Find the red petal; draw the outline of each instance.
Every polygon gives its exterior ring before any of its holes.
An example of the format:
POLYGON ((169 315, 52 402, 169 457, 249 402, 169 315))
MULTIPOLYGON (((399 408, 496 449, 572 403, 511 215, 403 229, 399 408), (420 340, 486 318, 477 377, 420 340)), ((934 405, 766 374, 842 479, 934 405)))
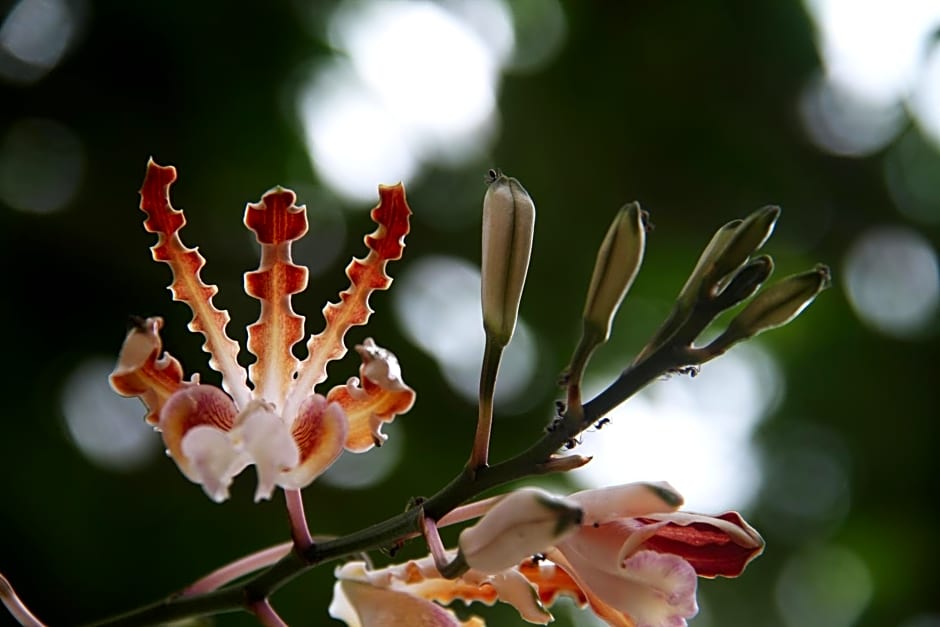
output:
MULTIPOLYGON (((701 577, 712 578, 718 576, 735 577, 741 574, 748 563, 763 551, 763 542, 750 546, 743 546, 735 542, 727 532, 714 525, 702 521, 684 525, 670 523, 660 528, 655 535, 643 542, 643 548, 677 555, 687 560, 701 577)), ((715 517, 756 534, 737 512, 728 512, 715 517)), ((654 523, 654 520, 638 519, 647 523, 654 523)))
POLYGON ((244 369, 237 363, 238 345, 226 335, 225 328, 230 318, 227 311, 217 309, 211 301, 219 288, 203 282, 199 274, 206 261, 196 249, 187 248, 179 238, 178 232, 186 223, 183 213, 174 209, 169 201, 169 188, 176 179, 176 171, 173 166, 159 166, 151 159, 148 163, 147 171, 141 191, 141 209, 148 215, 143 225, 147 231, 158 234, 158 242, 151 248, 153 259, 169 264, 173 273, 173 281, 169 287, 175 300, 185 302, 194 313, 189 329, 203 334, 206 340, 203 348, 210 356, 209 365, 223 375, 223 384, 233 395, 240 407, 247 403, 249 396, 244 369))
POLYGON ((291 256, 291 243, 307 233, 306 208, 294 206, 296 196, 292 191, 277 187, 264 195, 260 203, 246 207, 245 223, 255 234, 261 246, 261 262, 258 270, 245 274, 245 288, 247 293, 261 301, 261 313, 258 321, 248 328, 248 348, 258 359, 248 370, 258 396, 276 404, 281 410, 298 362, 292 351, 292 346, 302 339, 304 318, 292 311, 291 296, 304 290, 307 285, 307 269, 293 264, 291 256))
POLYGON ((341 292, 339 303, 328 303, 323 312, 326 323, 323 331, 311 337, 307 345, 309 355, 302 365, 288 405, 292 408, 319 383, 326 379, 326 365, 331 361, 341 358, 347 352, 343 338, 350 327, 366 324, 372 312, 367 299, 373 291, 387 289, 393 280, 386 272, 387 261, 400 259, 404 249, 404 237, 410 230, 409 219, 411 212, 406 200, 404 188, 401 184, 379 187, 380 203, 371 213, 371 217, 380 227, 364 240, 370 251, 365 259, 353 259, 346 271, 351 283, 349 288, 341 292))

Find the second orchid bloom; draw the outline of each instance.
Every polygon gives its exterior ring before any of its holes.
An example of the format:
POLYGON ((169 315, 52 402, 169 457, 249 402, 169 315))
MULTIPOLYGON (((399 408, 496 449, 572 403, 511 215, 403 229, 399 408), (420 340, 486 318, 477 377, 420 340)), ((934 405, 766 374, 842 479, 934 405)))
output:
POLYGON ((169 190, 176 177, 175 168, 159 166, 150 160, 141 193, 141 208, 147 215, 144 227, 159 237, 152 249, 154 259, 169 264, 174 275, 170 288, 175 299, 187 303, 194 314, 189 328, 204 335, 210 366, 222 374, 222 388, 200 383, 197 374, 187 381, 179 361, 163 351, 160 330, 164 321, 158 317, 135 320, 110 379, 113 388, 123 395, 140 397, 148 409, 147 421, 161 432, 168 452, 188 479, 198 483, 215 502, 227 499, 232 479, 249 465, 255 465, 259 476, 255 499, 269 499, 275 487, 302 489, 328 468, 344 450, 363 452, 385 441, 380 427, 411 408, 416 394, 403 382, 396 357, 369 339, 355 348, 361 359, 360 376, 321 394, 313 390, 326 379, 326 364, 347 354, 344 338, 349 327, 365 324, 372 312, 367 301, 373 291, 388 288, 387 262, 401 258, 411 215, 402 185, 379 187, 380 203, 371 213, 379 228, 364 239, 370 253, 363 259, 354 259, 346 270, 351 286, 340 294, 340 301, 324 307, 325 328, 308 339, 306 359, 296 359, 292 347, 303 339, 304 318, 293 311, 290 298, 307 287, 307 269, 292 263, 291 244, 307 233, 306 209, 295 205, 294 192, 278 187, 266 192, 260 203, 247 205, 244 223, 254 232, 262 250, 259 269, 245 274, 245 291, 261 303, 260 319, 249 327, 247 347, 256 359, 247 370, 238 362, 239 345, 225 334, 229 315, 211 302, 218 288, 204 283, 199 273, 206 261, 196 249, 186 247, 178 237, 186 218, 170 205, 169 190))

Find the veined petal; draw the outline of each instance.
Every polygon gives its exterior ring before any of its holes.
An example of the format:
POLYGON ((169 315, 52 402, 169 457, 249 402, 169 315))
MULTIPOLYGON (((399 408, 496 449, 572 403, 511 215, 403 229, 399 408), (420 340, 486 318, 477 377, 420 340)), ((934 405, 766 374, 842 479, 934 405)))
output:
POLYGON ((410 229, 409 218, 411 211, 406 201, 404 187, 400 184, 390 186, 379 186, 380 204, 370 212, 372 219, 379 225, 377 230, 364 239, 370 252, 365 259, 353 259, 345 271, 351 282, 350 287, 341 293, 339 303, 328 303, 323 311, 326 324, 322 332, 311 337, 307 344, 308 356, 301 365, 285 410, 287 416, 293 414, 305 396, 311 393, 315 385, 326 379, 326 365, 331 361, 341 358, 346 352, 344 337, 349 328, 366 323, 372 312, 367 299, 373 291, 387 289, 393 279, 385 272, 388 261, 400 259, 404 249, 404 238, 410 229))
POLYGON ((643 541, 643 547, 660 552, 679 555, 693 566, 699 576, 709 578, 718 576, 735 577, 741 574, 749 562, 761 554, 764 548, 764 541, 757 531, 752 527, 736 512, 727 512, 716 517, 682 512, 653 515, 641 520, 652 523, 650 527, 656 527, 655 533, 643 541))
POLYGON ((218 502, 227 499, 229 486, 232 480, 251 460, 235 447, 228 433, 233 427, 237 411, 231 399, 221 389, 208 385, 194 384, 181 388, 168 399, 160 412, 159 427, 168 452, 182 471, 191 481, 201 484, 208 495, 218 502))
POLYGON ((347 416, 349 425, 345 445, 346 450, 358 453, 367 451, 374 446, 381 446, 388 437, 381 432, 382 423, 394 421, 395 416, 406 412, 414 405, 415 392, 403 382, 397 358, 391 352, 376 345, 370 337, 362 344, 355 347, 363 360, 360 368, 361 384, 359 379, 353 378, 343 386, 337 386, 328 393, 327 400, 339 404, 347 416))
POLYGON ((676 510, 682 505, 683 499, 671 485, 665 482, 637 482, 608 487, 581 491, 568 496, 584 509, 584 525, 602 524, 617 519, 640 516, 655 513, 671 512, 676 510))
POLYGON ((255 502, 269 499, 283 471, 296 468, 300 458, 299 450, 287 426, 281 417, 268 410, 264 405, 247 413, 236 429, 237 438, 236 444, 244 449, 255 464, 258 476, 258 482, 255 495, 255 502))
POLYGON ((281 474, 278 484, 287 489, 300 489, 308 485, 334 462, 342 452, 347 433, 347 420, 342 408, 338 404, 330 402, 323 396, 315 394, 306 399, 291 427, 291 434, 299 453, 299 461, 295 467, 281 474))
POLYGON ((162 353, 162 344, 159 334, 163 324, 162 318, 152 317, 141 321, 128 332, 121 350, 116 367, 109 377, 112 388, 118 393, 124 396, 139 396, 148 410, 146 421, 153 425, 158 425, 160 412, 169 397, 183 385, 183 372, 180 363, 167 353, 162 353))
POLYGON ((282 411, 288 388, 299 363, 292 351, 292 347, 303 338, 304 318, 292 311, 291 296, 303 291, 307 285, 307 269, 294 264, 291 257, 291 243, 306 234, 308 226, 305 207, 294 206, 296 195, 290 190, 277 187, 264 194, 259 204, 249 204, 246 209, 244 223, 254 232, 261 247, 261 260, 258 270, 245 275, 246 293, 262 302, 259 320, 248 328, 248 348, 258 359, 249 368, 249 375, 255 386, 255 395, 275 404, 282 411))
POLYGON ((147 171, 141 191, 141 209, 148 215, 143 225, 147 231, 158 234, 158 241, 151 249, 154 260, 167 263, 172 270, 173 280, 170 287, 174 300, 185 302, 193 312, 193 318, 188 327, 193 331, 202 333, 205 338, 203 348, 210 356, 209 365, 222 374, 224 387, 232 396, 239 407, 245 406, 250 396, 244 368, 237 363, 239 345, 226 335, 225 328, 230 318, 228 312, 215 307, 212 300, 219 288, 203 282, 199 274, 206 260, 196 249, 186 247, 179 238, 178 232, 186 223, 183 213, 171 207, 169 196, 169 188, 176 179, 176 169, 171 166, 159 166, 151 159, 148 163, 147 171))

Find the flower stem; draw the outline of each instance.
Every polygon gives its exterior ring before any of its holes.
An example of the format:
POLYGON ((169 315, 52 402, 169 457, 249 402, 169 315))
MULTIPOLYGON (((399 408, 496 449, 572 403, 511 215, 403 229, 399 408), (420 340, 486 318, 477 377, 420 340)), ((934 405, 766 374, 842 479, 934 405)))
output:
POLYGON ((301 552, 306 551, 313 543, 306 519, 301 490, 297 490, 285 489, 284 492, 290 523, 292 539, 297 550, 301 552))
POLYGON ((273 564, 289 553, 294 546, 294 542, 287 542, 263 549, 235 561, 218 569, 198 580, 186 588, 182 594, 188 596, 200 594, 213 591, 241 577, 273 564))
POLYGON ((0 575, 0 602, 2 602, 13 617, 22 627, 45 627, 45 624, 40 621, 29 609, 19 597, 10 583, 1 573, 0 575))
POLYGON ((287 627, 287 623, 283 621, 273 608, 268 600, 265 599, 251 604, 250 609, 256 616, 264 627, 287 627))
POLYGON ((494 341, 488 332, 487 334, 480 378, 479 405, 478 421, 471 454, 467 467, 472 471, 476 471, 488 465, 488 457, 493 417, 493 400, 500 359, 504 346, 494 341))

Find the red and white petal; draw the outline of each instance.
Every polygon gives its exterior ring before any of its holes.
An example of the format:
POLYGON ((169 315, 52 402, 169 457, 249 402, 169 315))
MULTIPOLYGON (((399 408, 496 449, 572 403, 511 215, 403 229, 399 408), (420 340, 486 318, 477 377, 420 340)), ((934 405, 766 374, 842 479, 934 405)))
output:
POLYGON ((764 548, 764 542, 760 534, 736 512, 728 512, 715 517, 684 512, 651 515, 640 520, 645 523, 652 523, 648 526, 655 529, 655 533, 644 541, 643 547, 661 552, 679 555, 692 564, 699 576, 710 578, 718 576, 735 577, 741 574, 749 562, 761 554, 764 548))
POLYGON ((358 453, 368 451, 374 446, 381 446, 388 437, 381 432, 382 423, 393 421, 396 416, 410 410, 415 400, 415 392, 402 381, 398 360, 393 353, 375 344, 371 338, 367 338, 364 343, 355 347, 362 359, 360 370, 361 385, 359 379, 353 378, 344 386, 336 386, 328 393, 327 400, 340 404, 348 417, 349 428, 345 445, 347 450, 358 453))
POLYGON ((234 477, 250 464, 250 457, 232 442, 231 434, 209 425, 199 425, 189 430, 182 439, 180 448, 186 465, 179 465, 189 479, 196 483, 201 484, 206 494, 216 502, 221 502, 229 498, 229 488, 234 477))
POLYGON ((584 511, 584 525, 602 524, 619 519, 675 511, 682 505, 683 499, 671 485, 665 482, 637 482, 602 488, 585 490, 573 494, 569 497, 578 503, 584 511))
POLYGON ((268 410, 264 405, 247 413, 236 429, 237 433, 238 443, 246 452, 255 465, 258 477, 258 481, 255 496, 255 502, 269 499, 283 472, 296 467, 300 459, 299 450, 287 426, 281 417, 268 410))
POLYGON ((298 464, 290 470, 282 473, 277 484, 287 489, 300 489, 308 485, 328 468, 342 454, 348 431, 346 415, 338 404, 330 402, 321 395, 316 394, 307 398, 300 407, 298 414, 292 425, 291 434, 299 454, 298 464))
POLYGON ((192 481, 202 484, 212 499, 219 501, 227 497, 227 489, 233 476, 240 472, 250 460, 246 461, 235 449, 228 432, 233 428, 237 411, 231 398, 217 387, 198 384, 180 388, 168 398, 161 411, 158 425, 168 452, 186 476, 192 481))

